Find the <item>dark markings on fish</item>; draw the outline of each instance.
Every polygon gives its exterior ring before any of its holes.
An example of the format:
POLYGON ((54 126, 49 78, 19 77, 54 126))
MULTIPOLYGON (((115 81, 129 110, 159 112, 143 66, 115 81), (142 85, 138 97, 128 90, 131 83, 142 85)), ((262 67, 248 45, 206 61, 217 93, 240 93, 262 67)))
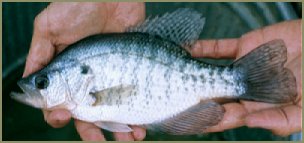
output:
POLYGON ((185 82, 189 80, 189 75, 184 75, 186 74, 182 75, 182 80, 185 82))
POLYGON ((164 77, 165 81, 168 82, 169 82, 170 78, 170 72, 168 68, 165 70, 164 77))
POLYGON ((188 88, 186 87, 183 89, 187 92, 188 92, 188 88))
POLYGON ((137 85, 138 81, 138 76, 137 76, 139 72, 141 63, 142 62, 142 58, 138 57, 136 59, 136 63, 139 63, 137 64, 136 65, 133 69, 132 74, 131 72, 132 81, 131 79, 132 84, 137 85))
POLYGON ((152 98, 149 96, 152 96, 151 91, 152 90, 148 87, 152 86, 153 82, 152 81, 152 75, 150 74, 152 74, 155 67, 155 63, 153 63, 155 62, 151 63, 150 67, 149 65, 148 74, 146 75, 146 79, 147 85, 145 89, 146 93, 146 98, 150 98, 148 97, 152 98))
POLYGON ((205 83, 206 81, 206 79, 204 75, 202 74, 199 76, 200 78, 201 83, 205 83))
POLYGON ((119 79, 119 83, 121 84, 123 80, 123 77, 124 79, 126 72, 127 74, 127 70, 128 66, 127 68, 129 60, 128 59, 128 55, 124 56, 122 55, 119 57, 121 57, 123 64, 122 63, 120 69, 119 73, 121 73, 121 75, 119 79))
POLYGON ((211 84, 211 88, 213 88, 214 90, 215 86, 214 84, 213 84, 211 84))
POLYGON ((167 99, 171 99, 170 98, 169 94, 166 95, 167 99))
POLYGON ((223 79, 223 80, 226 85, 231 83, 226 79, 223 79))
MULTIPOLYGON (((212 76, 214 75, 214 70, 212 69, 210 70, 209 71, 209 75, 212 76)), ((212 65, 211 67, 213 67, 212 65)))
MULTIPOLYGON (((168 68, 165 70, 164 76, 166 83, 170 83, 171 75, 168 68)), ((165 90, 165 94, 168 95, 170 94, 171 87, 170 84, 167 84, 167 88, 165 90)))
POLYGON ((212 86, 215 82, 214 79, 210 79, 209 82, 212 86))
POLYGON ((90 68, 90 67, 86 65, 82 65, 81 67, 80 65, 81 70, 81 74, 87 74, 89 72, 90 68))
POLYGON ((193 82, 197 82, 197 77, 195 75, 191 75, 191 77, 193 81, 193 82))
POLYGON ((137 96, 137 90, 133 90, 133 96, 137 96))
POLYGON ((161 100, 161 96, 159 94, 158 99, 161 100))
MULTIPOLYGON (((180 72, 184 72, 186 65, 187 64, 179 64, 179 70, 180 72)), ((184 63, 184 62, 183 61, 183 63, 184 63)))

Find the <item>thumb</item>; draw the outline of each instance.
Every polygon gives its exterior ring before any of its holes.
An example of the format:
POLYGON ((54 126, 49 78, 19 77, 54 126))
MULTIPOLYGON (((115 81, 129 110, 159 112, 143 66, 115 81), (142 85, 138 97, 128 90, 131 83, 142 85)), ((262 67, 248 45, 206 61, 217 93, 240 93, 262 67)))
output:
POLYGON ((270 109, 250 114, 246 117, 245 122, 248 127, 261 128, 267 129, 271 130, 274 134, 282 136, 287 136, 293 133, 301 131, 302 124, 301 126, 302 114, 301 107, 294 105, 290 105, 292 106, 288 106, 270 109))
POLYGON ((33 35, 30 50, 26 60, 25 70, 23 74, 23 77, 27 76, 32 73, 44 67, 52 58, 55 52, 55 48, 53 44, 52 45, 51 40, 48 36, 48 33, 46 29, 47 22, 47 18, 44 16, 38 16, 35 20, 33 35))

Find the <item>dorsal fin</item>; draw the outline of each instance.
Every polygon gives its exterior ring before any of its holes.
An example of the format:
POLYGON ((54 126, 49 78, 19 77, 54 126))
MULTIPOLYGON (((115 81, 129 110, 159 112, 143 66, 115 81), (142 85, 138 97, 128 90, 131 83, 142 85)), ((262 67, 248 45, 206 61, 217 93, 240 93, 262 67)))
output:
POLYGON ((179 45, 183 47, 188 47, 192 45, 199 37, 199 35, 201 32, 205 23, 205 18, 202 18, 200 13, 197 12, 191 9, 186 8, 182 8, 175 11, 171 13, 167 13, 162 16, 151 19, 149 18, 139 25, 128 29, 127 32, 141 32, 159 36, 163 38, 174 42, 179 45))

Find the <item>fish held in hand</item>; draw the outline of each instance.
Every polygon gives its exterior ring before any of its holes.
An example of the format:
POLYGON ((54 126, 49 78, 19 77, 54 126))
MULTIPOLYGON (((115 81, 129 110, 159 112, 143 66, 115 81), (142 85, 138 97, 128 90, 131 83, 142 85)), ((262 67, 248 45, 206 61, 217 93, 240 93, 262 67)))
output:
POLYGON ((203 28, 205 20, 200 14, 190 9, 181 9, 153 19, 149 19, 137 26, 130 28, 124 33, 114 33, 90 36, 71 45, 54 58, 46 67, 17 82, 24 93, 11 93, 14 99, 34 107, 50 110, 61 108, 69 110, 74 118, 93 123, 99 127, 114 132, 129 132, 133 130, 127 125, 140 125, 150 129, 156 129, 171 134, 181 135, 202 133, 207 128, 220 122, 225 112, 222 106, 214 99, 238 99, 274 103, 292 102, 297 96, 295 78, 291 71, 283 67, 287 57, 287 50, 282 40, 274 40, 260 46, 252 51, 229 66, 219 66, 207 64, 191 57, 187 51, 198 38, 203 28))

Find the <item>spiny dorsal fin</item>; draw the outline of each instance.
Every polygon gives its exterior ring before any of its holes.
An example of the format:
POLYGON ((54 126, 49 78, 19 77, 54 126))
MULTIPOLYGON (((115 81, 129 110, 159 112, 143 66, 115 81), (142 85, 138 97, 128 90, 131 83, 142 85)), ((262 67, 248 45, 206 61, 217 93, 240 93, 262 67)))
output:
POLYGON ((132 27, 127 30, 129 32, 138 32, 147 33, 152 35, 156 35, 168 40, 172 41, 179 45, 183 47, 188 47, 192 45, 199 37, 199 35, 201 32, 205 23, 205 18, 202 18, 200 13, 197 12, 191 9, 185 8, 181 9, 179 9, 171 13, 167 13, 160 17, 156 17, 152 19, 149 18, 141 24, 135 27, 132 27))

